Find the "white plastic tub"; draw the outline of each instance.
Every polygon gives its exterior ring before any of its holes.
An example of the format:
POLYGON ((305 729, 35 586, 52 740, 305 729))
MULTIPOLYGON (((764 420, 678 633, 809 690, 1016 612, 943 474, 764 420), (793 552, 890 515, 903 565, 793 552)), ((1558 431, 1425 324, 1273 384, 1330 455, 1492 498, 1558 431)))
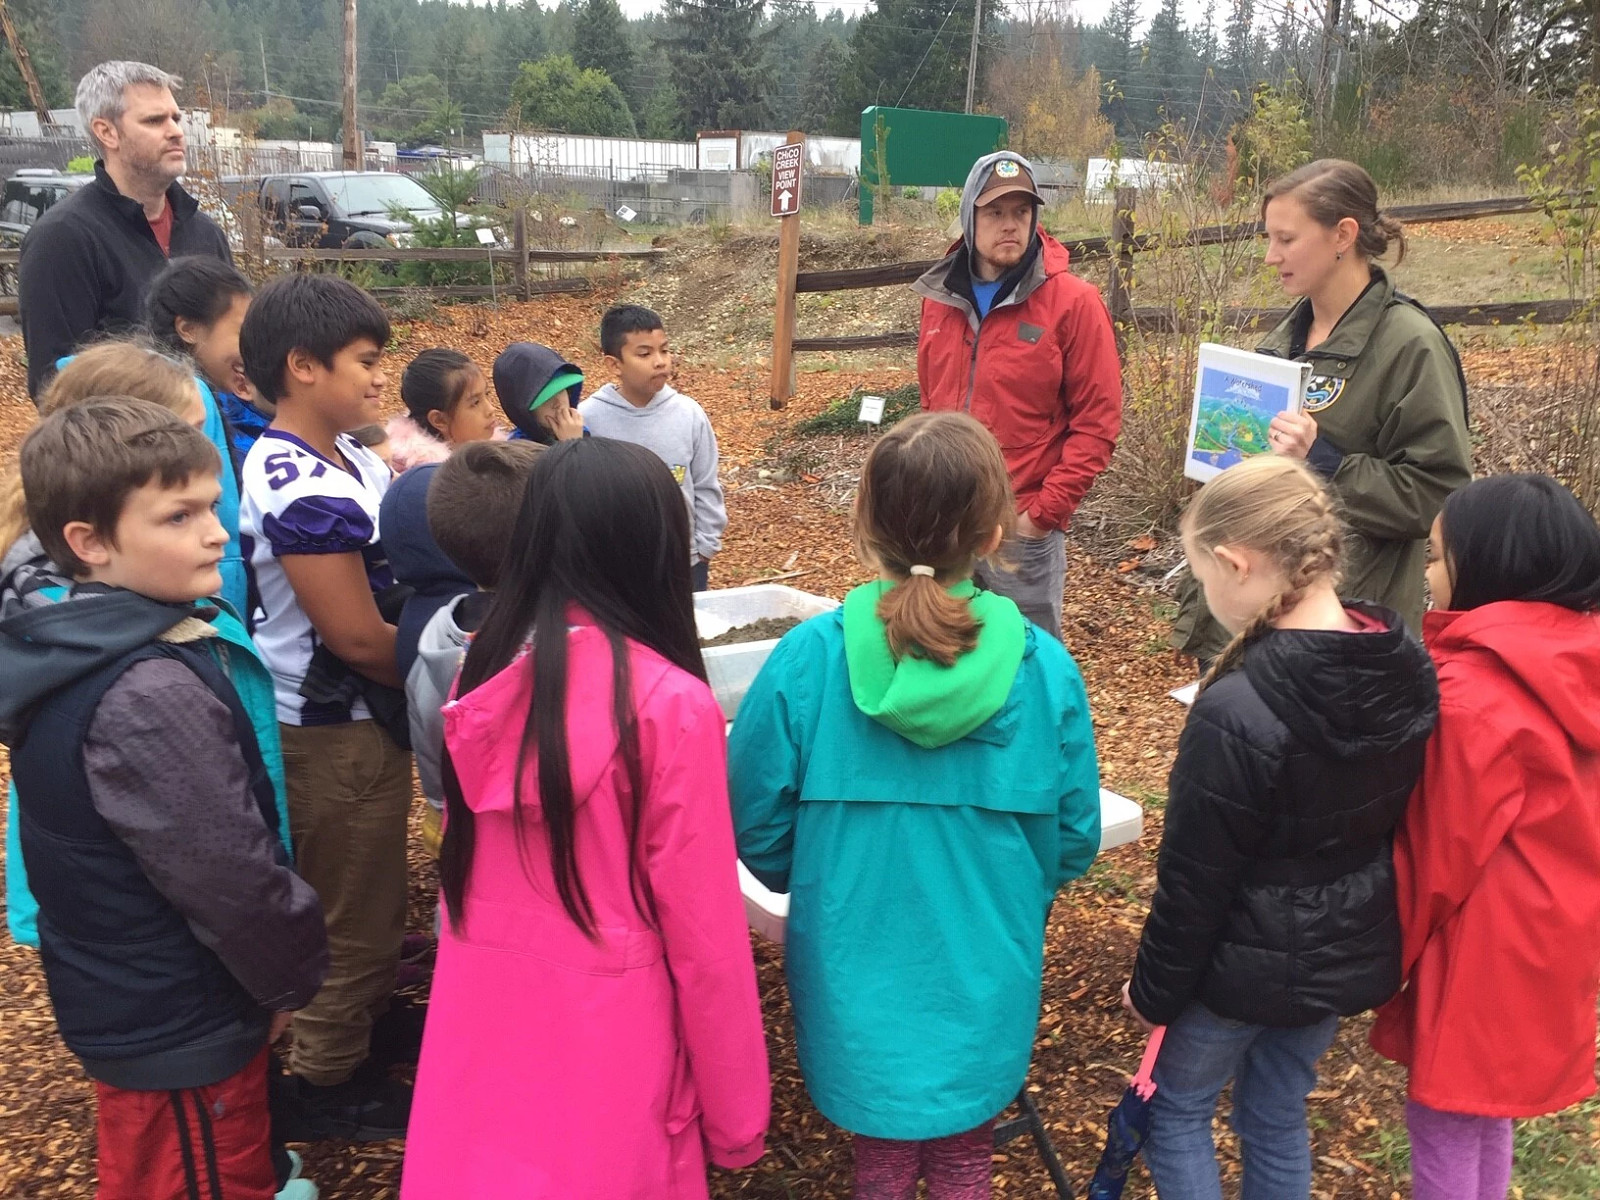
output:
MULTIPOLYGON (((794 618, 802 620, 836 608, 839 602, 779 584, 760 584, 743 587, 714 590, 694 594, 694 605, 701 638, 716 637, 732 628, 766 618, 794 618)), ((732 722, 748 689, 778 640, 768 640, 707 648, 702 651, 709 681, 727 719, 732 722)))
MULTIPOLYGON (((740 862, 738 866, 738 874, 750 927, 765 938, 778 943, 784 943, 790 896, 771 892, 740 862)), ((1137 841, 1142 835, 1142 808, 1136 802, 1102 788, 1100 793, 1101 811, 1101 851, 1137 841)))

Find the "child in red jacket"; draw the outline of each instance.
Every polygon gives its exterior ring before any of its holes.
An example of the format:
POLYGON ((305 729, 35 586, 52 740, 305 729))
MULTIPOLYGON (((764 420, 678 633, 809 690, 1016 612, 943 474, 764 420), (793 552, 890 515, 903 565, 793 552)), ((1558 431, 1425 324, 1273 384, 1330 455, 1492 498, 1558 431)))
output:
POLYGON ((1600 982, 1600 529, 1569 491, 1543 475, 1507 475, 1480 480, 1451 495, 1431 531, 1427 572, 1435 607, 1424 619, 1424 637, 1437 667, 1441 697, 1440 720, 1395 846, 1405 988, 1381 1010, 1370 1039, 1375 1049, 1410 1069, 1407 1108, 1415 1200, 1504 1200, 1512 1169, 1512 1119, 1557 1112, 1595 1092, 1596 1003, 1600 982))

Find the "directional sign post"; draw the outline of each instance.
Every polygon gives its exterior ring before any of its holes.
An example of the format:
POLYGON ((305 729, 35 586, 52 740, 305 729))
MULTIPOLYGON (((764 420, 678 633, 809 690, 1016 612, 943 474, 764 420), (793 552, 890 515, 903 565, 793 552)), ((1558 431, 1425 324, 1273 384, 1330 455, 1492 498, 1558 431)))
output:
POLYGON ((780 219, 779 251, 772 364, 771 408, 782 409, 795 391, 793 348, 795 330, 796 296, 795 290, 799 250, 799 211, 801 200, 803 165, 805 157, 804 133, 790 131, 786 143, 773 149, 773 160, 771 214, 780 219))
POLYGON ((799 211, 801 199, 802 169, 804 154, 803 140, 799 142, 790 142, 774 148, 773 155, 772 192, 771 214, 775 217, 791 216, 799 211))

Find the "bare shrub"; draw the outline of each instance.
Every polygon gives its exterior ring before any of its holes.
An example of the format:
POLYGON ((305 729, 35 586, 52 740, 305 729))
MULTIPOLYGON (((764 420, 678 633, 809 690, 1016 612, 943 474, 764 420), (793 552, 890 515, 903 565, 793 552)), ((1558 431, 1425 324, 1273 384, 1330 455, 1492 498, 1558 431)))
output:
POLYGON ((1579 314, 1556 334, 1546 367, 1547 377, 1521 431, 1531 453, 1541 459, 1533 469, 1543 470, 1566 483, 1590 510, 1600 516, 1600 297, 1600 92, 1600 88, 1585 84, 1557 119, 1558 139, 1547 146, 1544 161, 1519 165, 1516 174, 1541 212, 1570 297, 1583 305, 1579 314))
MULTIPOLYGON (((1236 160, 1222 147, 1204 142, 1171 124, 1150 142, 1146 157, 1183 168, 1166 188, 1138 195, 1137 233, 1156 237, 1155 245, 1134 256, 1133 319, 1122 323, 1125 398, 1122 433, 1111 467, 1093 491, 1082 528, 1123 540, 1151 530, 1171 528, 1193 488, 1182 474, 1199 345, 1206 341, 1253 347, 1259 329, 1251 315, 1273 297, 1270 274, 1263 269, 1263 243, 1252 237, 1209 246, 1183 245, 1189 231, 1256 220, 1263 181, 1252 177, 1235 184, 1231 174, 1236 160)), ((1254 153, 1271 156, 1268 140, 1283 123, 1274 117, 1272 129, 1252 129, 1254 153)))

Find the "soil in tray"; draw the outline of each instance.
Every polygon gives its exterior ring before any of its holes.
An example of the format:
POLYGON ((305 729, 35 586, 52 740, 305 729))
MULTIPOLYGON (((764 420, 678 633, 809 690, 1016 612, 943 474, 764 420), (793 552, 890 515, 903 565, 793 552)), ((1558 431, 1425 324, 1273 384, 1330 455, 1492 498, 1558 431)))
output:
POLYGON ((778 639, 802 622, 799 618, 789 617, 761 618, 754 622, 732 628, 713 638, 700 640, 701 648, 710 648, 778 639))

